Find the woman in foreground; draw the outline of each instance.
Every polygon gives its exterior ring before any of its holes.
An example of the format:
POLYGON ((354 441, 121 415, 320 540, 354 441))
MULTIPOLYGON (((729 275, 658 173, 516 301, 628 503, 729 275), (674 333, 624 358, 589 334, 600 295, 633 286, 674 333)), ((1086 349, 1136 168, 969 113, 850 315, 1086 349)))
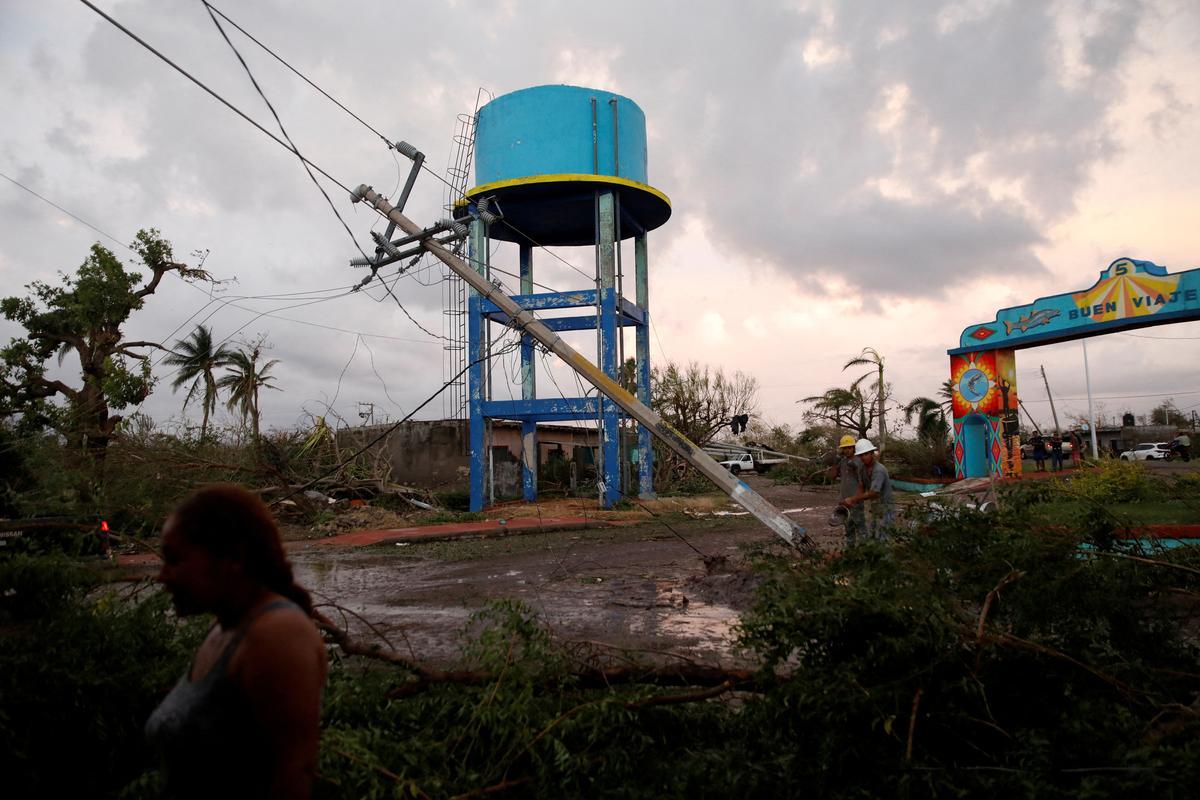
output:
POLYGON ((190 668, 150 717, 146 726, 147 736, 162 754, 169 797, 309 798, 317 755, 321 694, 327 672, 327 655, 321 638, 311 619, 312 601, 307 591, 295 583, 274 519, 258 497, 235 485, 215 485, 198 490, 179 505, 163 527, 162 567, 158 579, 170 594, 180 616, 213 613, 217 621, 199 648, 190 668))

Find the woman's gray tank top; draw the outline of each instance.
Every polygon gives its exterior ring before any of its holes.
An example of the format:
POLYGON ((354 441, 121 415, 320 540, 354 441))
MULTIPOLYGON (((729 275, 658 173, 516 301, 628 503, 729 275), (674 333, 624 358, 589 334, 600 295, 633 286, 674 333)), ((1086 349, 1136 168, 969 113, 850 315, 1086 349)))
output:
POLYGON ((250 626, 257 618, 274 609, 296 605, 289 600, 281 599, 266 604, 241 624, 211 669, 199 680, 190 680, 191 666, 149 718, 144 729, 147 739, 161 754, 169 797, 220 797, 224 800, 243 797, 265 797, 269 789, 271 762, 262 730, 253 717, 249 700, 228 675, 228 665, 250 626))

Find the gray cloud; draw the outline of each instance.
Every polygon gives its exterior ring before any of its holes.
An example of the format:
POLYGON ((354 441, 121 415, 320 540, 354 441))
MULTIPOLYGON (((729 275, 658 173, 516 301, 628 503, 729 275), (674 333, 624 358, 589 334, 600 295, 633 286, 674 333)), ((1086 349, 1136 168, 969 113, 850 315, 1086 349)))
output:
MULTIPOLYGON (((722 258, 820 292, 835 275, 873 304, 886 297, 929 296, 984 274, 1034 275, 1045 270, 1036 253, 1053 225, 1069 217, 1097 167, 1121 153, 1111 115, 1124 95, 1124 72, 1147 18, 1184 12, 1140 2, 1085 4, 875 2, 581 4, 546 0, 493 4, 298 3, 269 0, 225 9, 388 136, 417 144, 438 172, 447 161, 455 116, 471 108, 480 85, 499 93, 565 78, 608 82, 645 108, 651 133, 650 180, 671 194, 678 213, 700 217, 722 258)), ((241 278, 233 293, 268 294, 350 284, 362 275, 346 267, 354 246, 293 158, 81 6, 65 12, 24 0, 0 41, 0 88, 20 126, 0 138, 6 171, 127 241, 139 227, 158 225, 182 253, 210 247, 213 272, 241 278)), ((378 139, 231 31, 302 150, 348 185, 365 181, 391 194, 399 168, 378 139)), ((274 131, 269 115, 200 5, 190 0, 123 0, 105 8, 274 131)), ((9 287, 79 264, 95 234, 25 197, 4 195, 0 264, 9 287)), ((263 317, 245 332, 270 332, 288 401, 273 396, 268 421, 290 425, 302 399, 330 396, 355 337, 263 317)), ((412 406, 435 388, 443 369, 441 346, 373 339, 378 370, 401 405, 412 406)), ((425 338, 392 304, 355 296, 279 313, 305 321, 417 339, 425 338)), ((171 283, 147 307, 133 328, 148 338, 164 337, 205 302, 197 292, 171 283)), ((350 416, 358 399, 387 403, 361 347, 339 393, 338 412, 350 416)), ((441 331, 442 287, 404 278, 395 290, 423 325, 441 331)), ((409 204, 413 217, 426 223, 441 215, 443 186, 426 174, 409 204)), ((373 217, 326 187, 363 246, 373 217)), ((557 287, 579 285, 580 276, 540 255, 538 278, 557 287)), ((1173 91, 1162 89, 1163 127, 1192 112, 1173 91)), ((252 315, 229 308, 210 320, 219 336, 230 334, 252 315)), ((158 416, 177 412, 180 399, 160 390, 146 406, 158 416)), ((654 237, 658 253, 683 234, 682 225, 669 225, 654 237)), ((246 304, 265 309, 288 304, 280 298, 246 304)))

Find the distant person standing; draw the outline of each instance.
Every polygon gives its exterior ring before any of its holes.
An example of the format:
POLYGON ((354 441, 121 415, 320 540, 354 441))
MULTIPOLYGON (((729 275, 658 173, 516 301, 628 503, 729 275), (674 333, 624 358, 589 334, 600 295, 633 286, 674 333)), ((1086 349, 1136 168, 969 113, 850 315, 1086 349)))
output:
POLYGON ((1032 447, 1032 454, 1035 461, 1036 471, 1045 471, 1045 462, 1047 454, 1046 441, 1040 432, 1036 432, 1030 440, 1032 447))
MULTIPOLYGON (((850 435, 843 435, 840 440, 836 463, 831 466, 827 472, 828 478, 839 478, 839 505, 848 498, 858 494, 862 491, 863 479, 862 461, 855 456, 855 438, 850 435)), ((843 522, 847 547, 854 546, 865 529, 865 519, 862 506, 846 507, 846 514, 843 522)))
POLYGON ((868 537, 886 541, 888 537, 887 531, 894 522, 892 487, 888 471, 878 459, 875 446, 868 439, 859 439, 855 446, 854 453, 861 461, 863 473, 863 484, 860 492, 842 501, 842 505, 851 511, 860 506, 864 508, 868 537))
POLYGON ((1062 437, 1057 433, 1052 436, 1050 443, 1050 448, 1051 470, 1057 472, 1063 468, 1063 444, 1062 437))
POLYGON ((1071 459, 1074 468, 1079 468, 1081 464, 1082 451, 1083 447, 1083 442, 1082 438, 1077 431, 1073 430, 1069 433, 1069 440, 1071 447, 1071 459))

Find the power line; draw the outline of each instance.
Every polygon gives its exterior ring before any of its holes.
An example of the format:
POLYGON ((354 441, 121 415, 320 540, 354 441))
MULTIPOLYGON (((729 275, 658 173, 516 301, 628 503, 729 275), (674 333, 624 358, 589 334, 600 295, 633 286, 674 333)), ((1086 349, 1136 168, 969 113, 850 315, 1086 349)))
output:
POLYGON ((239 61, 256 91, 267 106, 292 150, 300 160, 310 179, 323 196, 333 213, 363 257, 368 258, 350 228, 340 214, 325 189, 318 181, 307 161, 301 154, 287 130, 274 106, 265 94, 250 68, 217 19, 213 9, 206 0, 201 0, 214 24, 239 61))
POLYGON ((319 166, 311 161, 248 115, 166 56, 129 29, 88 0, 79 0, 85 5, 147 50, 181 74, 219 102, 249 123, 284 149, 292 153, 313 169, 350 195, 351 190, 319 166))
POLYGON ((1136 338, 1169 341, 1193 341, 1200 340, 1200 337, 1162 337, 1145 335, 1126 332, 1119 332, 1121 335, 1136 338))
POLYGON ((219 15, 254 43, 313 88, 385 142, 390 149, 395 149, 395 144, 379 131, 311 80, 274 51, 209 2, 204 2, 210 13, 214 12, 219 15))
MULTIPOLYGON (((1119 395, 1093 395, 1092 399, 1099 400, 1132 399, 1140 399, 1200 394, 1200 390, 1183 391, 1149 394, 1119 395)), ((1055 397, 1054 399, 1058 401, 1082 401, 1087 399, 1086 395, 1083 397, 1055 397)), ((1050 402, 1049 398, 1039 398, 1029 399, 1021 398, 1021 403, 1025 404, 1033 402, 1050 402)))
MULTIPOLYGON (((402 342, 433 345, 437 343, 424 339, 418 339, 347 329, 306 320, 285 317, 278 314, 279 309, 264 312, 238 305, 235 300, 271 299, 351 289, 358 284, 300 292, 269 295, 253 295, 222 298, 213 296, 195 284, 184 280, 184 285, 209 297, 209 302, 188 317, 188 322, 214 302, 240 310, 297 324, 366 337, 402 342)), ((115 243, 127 251, 136 255, 135 251, 112 235, 4 173, 0 171, 0 176, 32 195, 115 243)), ((169 338, 182 329, 182 324, 164 338, 169 338)), ((407 273, 396 273, 398 277, 407 273)))
POLYGON ((31 188, 2 172, 0 172, 0 176, 80 223, 112 241, 129 251, 128 245, 118 240, 114 237, 40 194, 31 188))
POLYGON ((502 354, 512 347, 519 346, 519 340, 511 346, 476 359, 470 362, 409 413, 357 450, 326 471, 271 503, 272 507, 311 487, 336 472, 392 433, 402 424, 410 420, 413 416, 436 398, 470 369, 477 364, 502 354))

